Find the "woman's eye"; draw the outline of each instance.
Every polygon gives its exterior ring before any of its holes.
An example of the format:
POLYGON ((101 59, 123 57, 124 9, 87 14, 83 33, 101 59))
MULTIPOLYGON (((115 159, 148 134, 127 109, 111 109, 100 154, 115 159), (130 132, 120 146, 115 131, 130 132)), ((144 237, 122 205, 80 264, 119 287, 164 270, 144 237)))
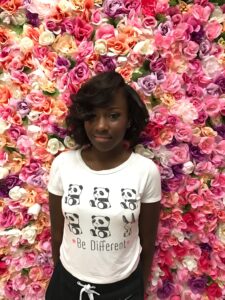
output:
POLYGON ((110 117, 111 120, 115 120, 119 118, 120 116, 120 114, 118 113, 110 113, 109 117, 110 117))

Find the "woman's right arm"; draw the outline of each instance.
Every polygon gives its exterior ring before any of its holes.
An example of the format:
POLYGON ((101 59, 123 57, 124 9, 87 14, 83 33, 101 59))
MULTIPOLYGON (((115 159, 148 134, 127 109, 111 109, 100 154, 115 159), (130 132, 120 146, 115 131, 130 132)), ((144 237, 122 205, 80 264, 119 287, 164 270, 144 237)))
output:
POLYGON ((49 207, 50 211, 51 231, 51 235, 52 253, 54 265, 56 265, 59 259, 59 250, 62 242, 64 223, 64 217, 62 213, 61 202, 62 196, 58 196, 54 194, 50 193, 49 194, 49 207))

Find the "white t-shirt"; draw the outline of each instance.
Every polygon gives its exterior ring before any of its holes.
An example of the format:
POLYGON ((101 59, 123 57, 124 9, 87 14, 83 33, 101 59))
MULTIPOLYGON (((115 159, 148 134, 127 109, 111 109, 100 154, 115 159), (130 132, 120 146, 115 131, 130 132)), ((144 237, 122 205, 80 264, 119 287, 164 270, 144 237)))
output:
POLYGON ((49 192, 56 195, 62 196, 62 210, 65 218, 63 238, 60 250, 60 258, 62 263, 66 270, 79 279, 88 282, 99 284, 107 284, 122 280, 128 277, 136 268, 140 259, 141 247, 139 238, 138 221, 141 203, 151 203, 160 201, 161 197, 161 187, 159 171, 157 167, 153 161, 133 152, 128 159, 120 165, 112 169, 97 171, 90 169, 83 160, 81 154, 81 150, 71 150, 62 153, 53 160, 48 187, 49 192))

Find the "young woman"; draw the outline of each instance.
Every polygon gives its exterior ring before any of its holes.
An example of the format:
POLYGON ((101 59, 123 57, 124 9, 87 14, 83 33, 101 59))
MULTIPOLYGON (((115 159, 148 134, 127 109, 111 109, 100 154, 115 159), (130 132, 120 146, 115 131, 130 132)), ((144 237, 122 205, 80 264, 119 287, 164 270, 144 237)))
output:
POLYGON ((46 300, 94 299, 105 300, 143 300, 150 272, 159 217, 161 192, 160 177, 157 167, 151 160, 133 152, 133 148, 138 142, 139 136, 148 121, 148 111, 135 90, 125 83, 121 75, 115 72, 106 72, 96 76, 83 85, 76 95, 72 97, 73 103, 68 114, 67 121, 68 128, 80 148, 62 153, 54 159, 51 169, 48 187, 52 235, 52 249, 55 268, 46 293, 46 300))

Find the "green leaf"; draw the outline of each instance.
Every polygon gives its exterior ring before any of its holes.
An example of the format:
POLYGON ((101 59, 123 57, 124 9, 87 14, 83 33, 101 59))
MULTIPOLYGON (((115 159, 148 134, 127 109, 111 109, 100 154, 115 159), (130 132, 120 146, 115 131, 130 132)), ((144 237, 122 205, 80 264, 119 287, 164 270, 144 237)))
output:
POLYGON ((116 28, 120 20, 119 19, 109 18, 108 21, 108 23, 112 25, 116 28))
POLYGON ((10 153, 17 152, 19 151, 16 149, 17 148, 5 146, 4 149, 6 151, 10 153))
POLYGON ((58 96, 59 94, 59 92, 56 88, 54 92, 42 91, 44 95, 51 96, 58 96))
POLYGON ((149 60, 145 60, 141 68, 142 69, 149 72, 150 71, 150 67, 149 64, 150 64, 149 60))
POLYGON ((152 92, 152 95, 150 97, 150 102, 152 107, 154 107, 160 104, 161 103, 159 99, 155 97, 155 96, 152 92))
POLYGON ((22 119, 23 123, 25 126, 28 125, 29 121, 28 117, 26 116, 23 118, 22 119))
POLYGON ((21 275, 26 276, 28 276, 30 269, 26 268, 23 268, 21 271, 21 275))
POLYGON ((141 73, 137 71, 138 72, 134 72, 132 75, 132 79, 133 81, 137 81, 138 79, 138 78, 142 77, 142 73, 141 73))
POLYGON ((183 212, 184 214, 190 211, 191 207, 191 205, 189 204, 185 204, 187 205, 183 206, 183 212))
POLYGON ((31 73, 32 71, 32 69, 26 66, 23 68, 23 72, 27 74, 31 73))
POLYGON ((176 6, 178 3, 178 1, 176 0, 170 0, 169 3, 170 6, 176 6))
POLYGON ((16 25, 12 25, 10 26, 11 30, 12 30, 18 34, 19 35, 21 35, 23 31, 23 24, 22 26, 16 25))
POLYGON ((165 15, 164 14, 160 14, 160 13, 156 15, 156 19, 158 22, 159 23, 164 23, 167 19, 165 15))
POLYGON ((73 69, 75 67, 76 63, 76 61, 70 58, 69 57, 70 65, 69 69, 73 69))

